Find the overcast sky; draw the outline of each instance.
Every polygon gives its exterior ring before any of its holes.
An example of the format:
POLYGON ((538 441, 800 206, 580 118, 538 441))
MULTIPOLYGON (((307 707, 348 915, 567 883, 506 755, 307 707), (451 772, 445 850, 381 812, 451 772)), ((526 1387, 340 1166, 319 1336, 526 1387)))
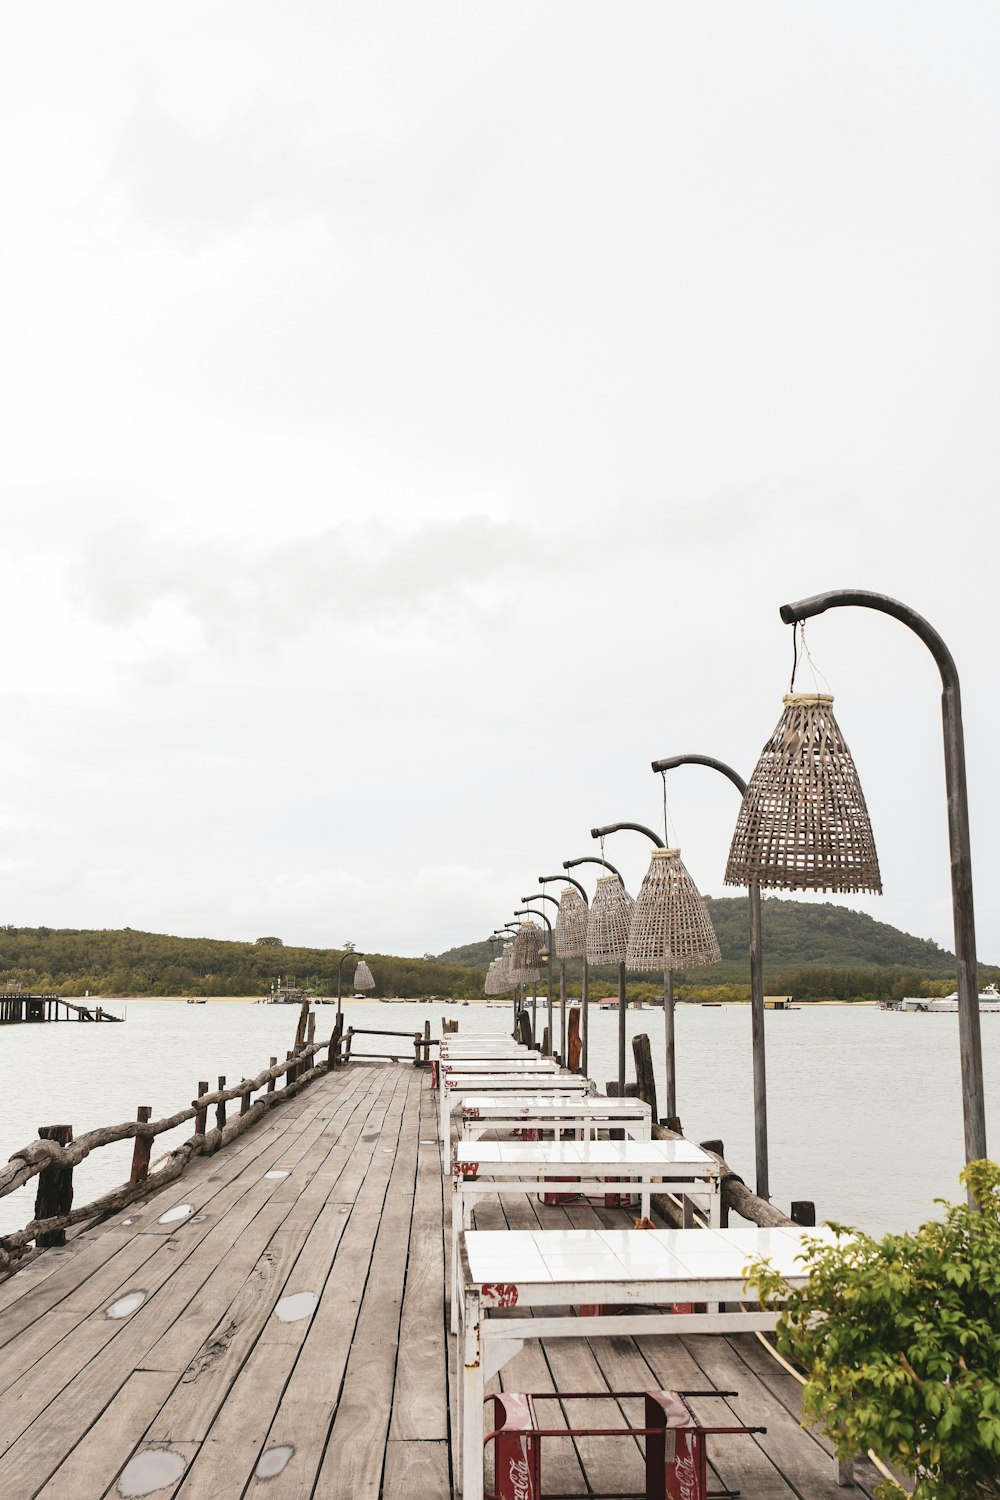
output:
MULTIPOLYGON (((903 599, 928 617, 953 649, 964 689, 980 957, 1000 962, 1000 833, 996 789, 1000 338, 1000 11, 991 3, 583 3, 579 0, 116 4, 5 6, 0 59, 0 471, 4 570, 0 922, 109 927, 419 953, 482 937, 567 857, 593 852, 592 823, 663 817, 653 756, 706 752, 748 774, 781 711, 793 645, 778 605, 829 587, 868 588, 903 599)), ((806 642, 858 763, 879 846, 886 895, 847 903, 952 947, 938 669, 921 643, 894 620, 844 609, 811 622, 806 642)), ((718 897, 738 801, 722 777, 688 768, 669 777, 670 831, 701 890, 718 897)), ((634 892, 648 861, 645 841, 623 833, 606 846, 634 892)))

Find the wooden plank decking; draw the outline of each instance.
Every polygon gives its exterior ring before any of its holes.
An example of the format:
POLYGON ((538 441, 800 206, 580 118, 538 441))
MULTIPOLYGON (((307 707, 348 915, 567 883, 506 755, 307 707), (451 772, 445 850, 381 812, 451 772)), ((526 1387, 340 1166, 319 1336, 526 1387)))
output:
MULTIPOLYGON (((178 1184, 40 1258, 0 1287, 0 1495, 5 1500, 91 1500, 146 1493, 183 1500, 403 1500, 447 1500, 453 1493, 445 1285, 445 1203, 434 1106, 427 1075, 406 1065, 353 1065, 314 1084, 218 1156, 199 1160, 178 1184), (119 1319, 107 1316, 114 1303, 136 1292, 142 1303, 119 1319), (165 1465, 159 1487, 144 1489, 143 1467, 165 1465), (184 1220, 160 1223, 164 1211, 182 1203, 193 1210, 184 1220)), ((599 1391, 673 1385, 738 1389, 739 1399, 705 1403, 715 1421, 766 1422, 767 1436, 718 1440, 717 1475, 750 1500, 834 1500, 852 1492, 837 1487, 826 1445, 798 1429, 799 1387, 751 1336, 588 1341, 583 1337, 524 1349, 502 1373, 506 1388, 599 1391)), ((633 1439, 552 1441, 546 1455, 547 1486, 582 1494, 640 1481, 639 1451, 633 1439)), ((479 1207, 481 1227, 622 1223, 621 1215, 583 1205, 547 1207, 516 1196, 479 1207)), ((611 1426, 616 1403, 546 1403, 545 1421, 611 1426)), ((874 1472, 866 1465, 865 1487, 852 1493, 870 1494, 874 1472)))

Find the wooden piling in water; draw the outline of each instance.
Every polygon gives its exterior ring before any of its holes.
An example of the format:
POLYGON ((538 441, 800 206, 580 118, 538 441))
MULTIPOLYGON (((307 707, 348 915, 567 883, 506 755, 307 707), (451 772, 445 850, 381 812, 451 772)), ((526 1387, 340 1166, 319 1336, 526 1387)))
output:
MULTIPOLYGON (((133 1155, 129 1183, 133 1185, 146 1179, 148 1172, 153 1136, 137 1134, 134 1142, 133 1155)), ((136 1118, 139 1123, 146 1123, 151 1119, 152 1109, 148 1106, 140 1106, 137 1110, 136 1118)))
MULTIPOLYGON (((34 1213, 35 1219, 40 1220, 68 1214, 72 1206, 73 1192, 73 1168, 50 1166, 42 1169, 38 1176, 34 1213)), ((73 1127, 69 1125, 57 1125, 38 1128, 38 1138, 64 1146, 73 1141, 73 1127)), ((56 1229, 37 1235, 36 1246, 42 1248, 66 1245, 65 1229, 56 1229)))

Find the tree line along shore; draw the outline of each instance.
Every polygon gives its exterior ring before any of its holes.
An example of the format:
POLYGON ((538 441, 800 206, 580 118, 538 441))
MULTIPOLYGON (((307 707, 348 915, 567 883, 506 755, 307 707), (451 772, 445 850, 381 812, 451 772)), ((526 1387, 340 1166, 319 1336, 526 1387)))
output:
MULTIPOLYGON (((279 978, 317 996, 334 996, 345 947, 325 949, 287 945, 273 935, 246 942, 173 936, 130 929, 89 930, 0 926, 0 986, 74 996, 267 998, 279 978)), ((766 993, 791 995, 800 1000, 849 1002, 894 1000, 909 995, 946 995, 955 985, 954 957, 929 940, 920 939, 845 907, 773 898, 762 903, 766 993)), ((482 999, 489 944, 481 942, 418 958, 365 952, 375 979, 374 997, 482 999)), ((749 1001, 746 899, 740 898, 707 899, 720 944, 722 963, 676 978, 675 991, 680 1002, 740 1003, 749 1001)), ((628 999, 653 1004, 662 997, 662 976, 652 973, 629 976, 628 999)), ((616 994, 616 971, 609 967, 591 969, 591 998, 616 994)), ((580 962, 566 962, 567 994, 575 998, 581 994, 580 962)), ((353 965, 349 957, 342 966, 342 993, 352 993, 353 965)), ((982 964, 979 980, 1000 979, 999 968, 982 964)))

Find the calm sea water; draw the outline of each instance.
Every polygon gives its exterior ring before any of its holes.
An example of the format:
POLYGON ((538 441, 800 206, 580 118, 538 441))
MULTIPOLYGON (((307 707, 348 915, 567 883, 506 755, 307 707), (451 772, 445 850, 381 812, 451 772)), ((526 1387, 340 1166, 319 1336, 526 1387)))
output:
MULTIPOLYGON (((912 1227, 935 1212, 934 1197, 958 1198, 963 1151, 957 1016, 886 1013, 873 1008, 825 1007, 766 1015, 771 1189, 775 1203, 812 1198, 820 1217, 853 1223, 875 1233, 912 1227)), ((253 1003, 130 1000, 124 1026, 72 1023, 9 1026, 0 1029, 4 1085, 0 1093, 0 1161, 31 1139, 40 1125, 71 1122, 76 1133, 134 1117, 137 1105, 149 1104, 156 1119, 174 1112, 194 1097, 198 1079, 238 1081, 263 1069, 270 1055, 284 1056, 293 1041, 297 1010, 253 1003)), ((722 1138, 729 1163, 752 1185, 754 1169, 749 1008, 682 1006, 677 1010, 678 1108, 689 1139, 722 1138)), ((439 1037, 441 1016, 459 1019, 461 1033, 509 1028, 510 1008, 352 1002, 345 1006, 348 1025, 421 1030, 426 1018, 439 1037)), ((75 1170, 76 1202, 81 1204, 127 1178, 133 1146, 128 1142, 97 1151, 75 1170)), ((989 1141, 993 1158, 1000 1156, 1000 1014, 982 1017, 989 1141)), ((596 1010, 591 1013, 590 1072, 601 1088, 616 1074, 617 1015, 596 1010)), ((662 1013, 654 1010, 627 1012, 628 1034, 649 1033, 660 1090, 664 1075, 662 1013)), ((0 1201, 0 1232, 20 1227, 32 1217, 34 1184, 0 1201)), ((413 1055, 405 1039, 366 1038, 356 1046, 413 1055)), ((190 1131, 190 1124, 155 1141, 154 1157, 167 1151, 190 1131)), ((333 1027, 334 1007, 317 1009, 317 1034, 325 1038, 333 1027)))

